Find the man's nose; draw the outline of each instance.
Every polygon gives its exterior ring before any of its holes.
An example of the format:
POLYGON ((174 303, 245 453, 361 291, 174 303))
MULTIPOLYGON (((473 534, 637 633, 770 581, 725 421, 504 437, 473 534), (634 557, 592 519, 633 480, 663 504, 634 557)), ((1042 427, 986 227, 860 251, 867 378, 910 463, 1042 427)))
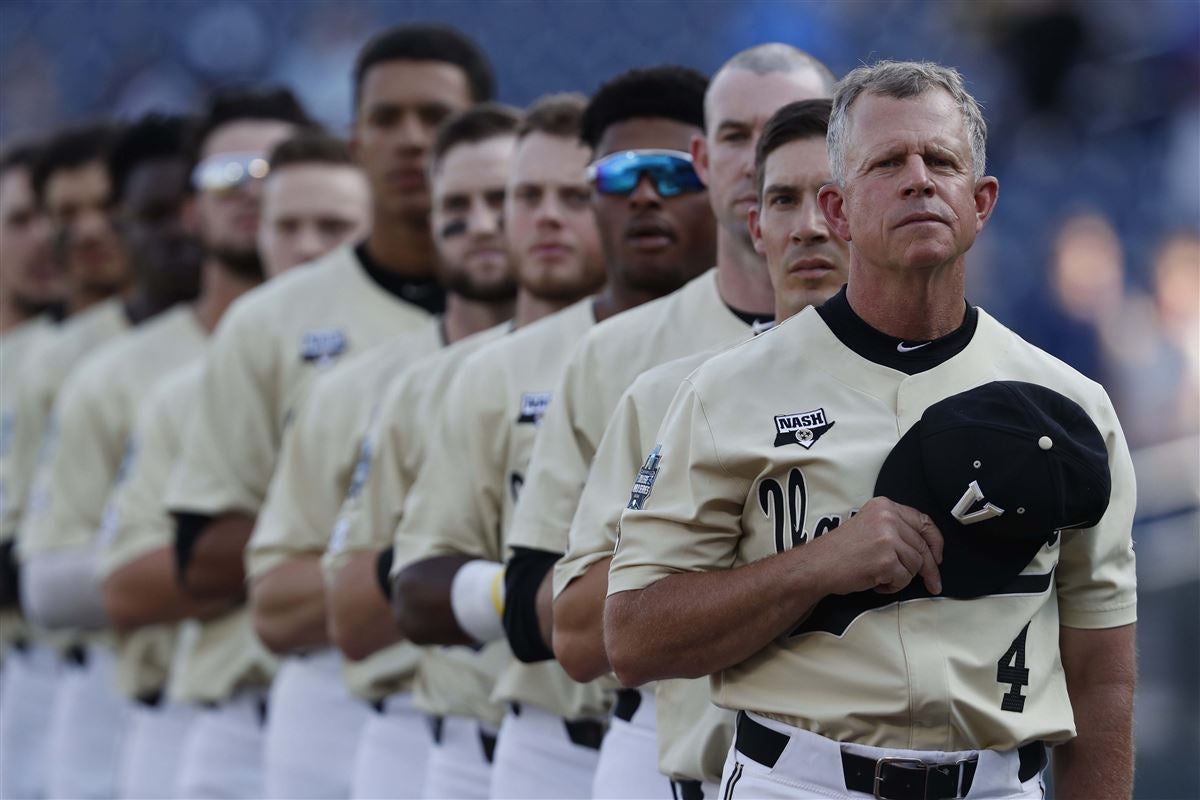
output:
POLYGON ((827 241, 830 236, 825 218, 815 198, 807 199, 801 206, 795 218, 792 234, 793 241, 809 245, 817 244, 827 241))
POLYGON ((630 203, 635 206, 658 205, 662 204, 662 198, 658 191, 652 179, 648 173, 643 172, 639 177, 638 181, 629 197, 630 203))
POLYGON ((917 154, 912 154, 907 158, 903 174, 903 192, 905 196, 911 196, 919 194, 927 196, 932 196, 934 189, 934 184, 922 157, 917 154))

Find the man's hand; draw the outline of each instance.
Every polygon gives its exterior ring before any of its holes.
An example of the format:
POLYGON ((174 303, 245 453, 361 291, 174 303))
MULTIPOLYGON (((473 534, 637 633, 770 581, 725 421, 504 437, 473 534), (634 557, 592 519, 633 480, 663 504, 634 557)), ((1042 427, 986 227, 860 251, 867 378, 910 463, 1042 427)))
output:
POLYGON ((942 560, 944 540, 940 532, 927 515, 883 497, 875 497, 868 501, 855 516, 841 525, 830 537, 825 554, 829 569, 827 588, 829 594, 845 594, 874 589, 884 593, 894 593, 903 590, 918 573, 931 594, 940 594, 941 584, 938 566, 942 560))

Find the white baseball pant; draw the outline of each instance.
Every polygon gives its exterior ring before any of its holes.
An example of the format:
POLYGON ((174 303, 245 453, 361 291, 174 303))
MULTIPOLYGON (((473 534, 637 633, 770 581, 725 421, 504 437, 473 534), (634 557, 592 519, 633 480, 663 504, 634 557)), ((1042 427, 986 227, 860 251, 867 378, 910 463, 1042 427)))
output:
POLYGON ((328 648, 312 654, 286 658, 272 684, 269 703, 270 711, 265 733, 264 774, 266 797, 301 800, 342 799, 350 796, 356 750, 362 730, 372 712, 370 706, 350 693, 342 677, 342 661, 338 651, 328 648))
POLYGON ((264 732, 267 703, 265 690, 247 689, 238 692, 230 699, 217 705, 198 707, 186 738, 174 795, 182 800, 198 798, 229 800, 251 800, 263 797, 262 769, 264 732))
POLYGON ((496 743, 496 733, 487 730, 478 720, 450 715, 450 717, 428 719, 434 730, 434 740, 425 775, 424 797, 433 800, 441 798, 456 798, 460 800, 488 800, 490 789, 492 760, 496 743))
POLYGON ((491 797, 499 800, 513 798, 590 798, 593 778, 597 764, 602 725, 594 720, 568 724, 563 718, 525 704, 509 710, 503 721, 498 737, 492 773, 491 797), (573 739, 586 743, 578 745, 573 739))
POLYGON ((351 796, 355 798, 385 800, 414 800, 423 797, 424 776, 432 744, 431 732, 426 716, 416 709, 409 692, 392 695, 380 702, 362 729, 356 753, 351 796))
POLYGON ((3 688, 0 692, 0 798, 8 799, 44 797, 46 793, 50 720, 64 667, 56 652, 48 646, 34 642, 20 648, 10 648, 5 656, 3 688))
POLYGON ((137 701, 130 703, 129 726, 122 755, 118 789, 118 797, 128 800, 157 800, 173 797, 188 732, 196 713, 194 707, 161 701, 153 705, 137 701))
MULTIPOLYGON (((956 765, 949 773, 957 775, 959 796, 968 796, 973 800, 1021 800, 1045 797, 1040 766, 1022 781, 1020 758, 1017 749, 1003 752, 990 750, 955 752, 899 750, 840 743, 822 736, 751 713, 739 716, 738 729, 724 767, 720 797, 724 800, 739 798, 781 798, 814 797, 852 800, 874 796, 870 793, 848 789, 844 759, 846 755, 876 761, 880 759, 906 759, 910 762, 890 763, 879 772, 864 769, 859 773, 871 775, 869 781, 887 795, 889 781, 926 779, 921 773, 902 773, 913 760, 933 764, 957 765, 974 762, 975 766, 968 784, 956 765), (772 765, 748 756, 745 751, 762 750, 751 745, 771 736, 772 732, 786 738, 774 740, 782 745, 772 765), (874 784, 875 776, 882 774, 885 784, 874 784)), ((760 752, 757 757, 769 762, 760 752)))
POLYGON ((671 780, 659 772, 658 763, 657 727, 655 694, 652 688, 647 691, 625 688, 617 693, 617 702, 609 727, 599 751, 599 757, 592 785, 592 797, 598 800, 614 800, 648 798, 672 798, 671 780))
POLYGON ((128 721, 128 704, 116 690, 115 659, 108 649, 98 644, 80 648, 64 670, 51 714, 48 748, 48 796, 52 798, 110 798, 117 795, 120 759, 128 721))

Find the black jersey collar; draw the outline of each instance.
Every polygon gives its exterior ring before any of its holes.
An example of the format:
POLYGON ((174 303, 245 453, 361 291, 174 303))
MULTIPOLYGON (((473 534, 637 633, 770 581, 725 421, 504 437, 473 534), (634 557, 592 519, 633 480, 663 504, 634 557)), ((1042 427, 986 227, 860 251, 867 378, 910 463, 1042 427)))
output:
POLYGON ((775 325, 775 315, 766 315, 743 311, 735 308, 727 303, 726 304, 727 309, 734 315, 744 322, 752 331, 756 335, 769 329, 775 325))
POLYGON ((824 323, 843 344, 860 356, 875 363, 912 375, 931 369, 958 354, 970 343, 978 324, 978 309, 967 302, 964 322, 953 332, 932 341, 909 341, 890 336, 875 329, 859 317, 850 306, 844 285, 840 292, 817 309, 824 323))
POLYGON ((401 275, 383 266, 371 257, 364 242, 355 247, 354 252, 363 269, 375 284, 393 296, 422 308, 432 314, 442 314, 445 309, 445 294, 440 284, 434 278, 415 278, 401 275))

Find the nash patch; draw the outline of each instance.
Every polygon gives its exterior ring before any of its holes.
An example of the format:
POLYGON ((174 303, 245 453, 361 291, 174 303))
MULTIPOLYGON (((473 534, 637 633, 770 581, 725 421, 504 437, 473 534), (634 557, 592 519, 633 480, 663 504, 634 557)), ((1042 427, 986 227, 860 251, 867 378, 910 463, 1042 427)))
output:
POLYGON ((524 393, 521 397, 520 413, 517 422, 538 425, 549 406, 552 396, 552 392, 541 392, 539 393, 524 393))
POLYGON ((324 364, 334 360, 344 352, 348 346, 347 337, 342 329, 322 329, 304 333, 301 344, 301 359, 305 362, 315 362, 319 364, 324 364))
POLYGON ((777 447, 793 444, 798 444, 807 450, 833 426, 834 422, 828 419, 823 408, 795 414, 778 415, 774 417, 775 426, 777 431, 774 444, 777 447))
POLYGON ((651 491, 657 475, 661 458, 661 444, 656 444, 639 471, 632 489, 627 508, 633 510, 641 510, 651 491))

